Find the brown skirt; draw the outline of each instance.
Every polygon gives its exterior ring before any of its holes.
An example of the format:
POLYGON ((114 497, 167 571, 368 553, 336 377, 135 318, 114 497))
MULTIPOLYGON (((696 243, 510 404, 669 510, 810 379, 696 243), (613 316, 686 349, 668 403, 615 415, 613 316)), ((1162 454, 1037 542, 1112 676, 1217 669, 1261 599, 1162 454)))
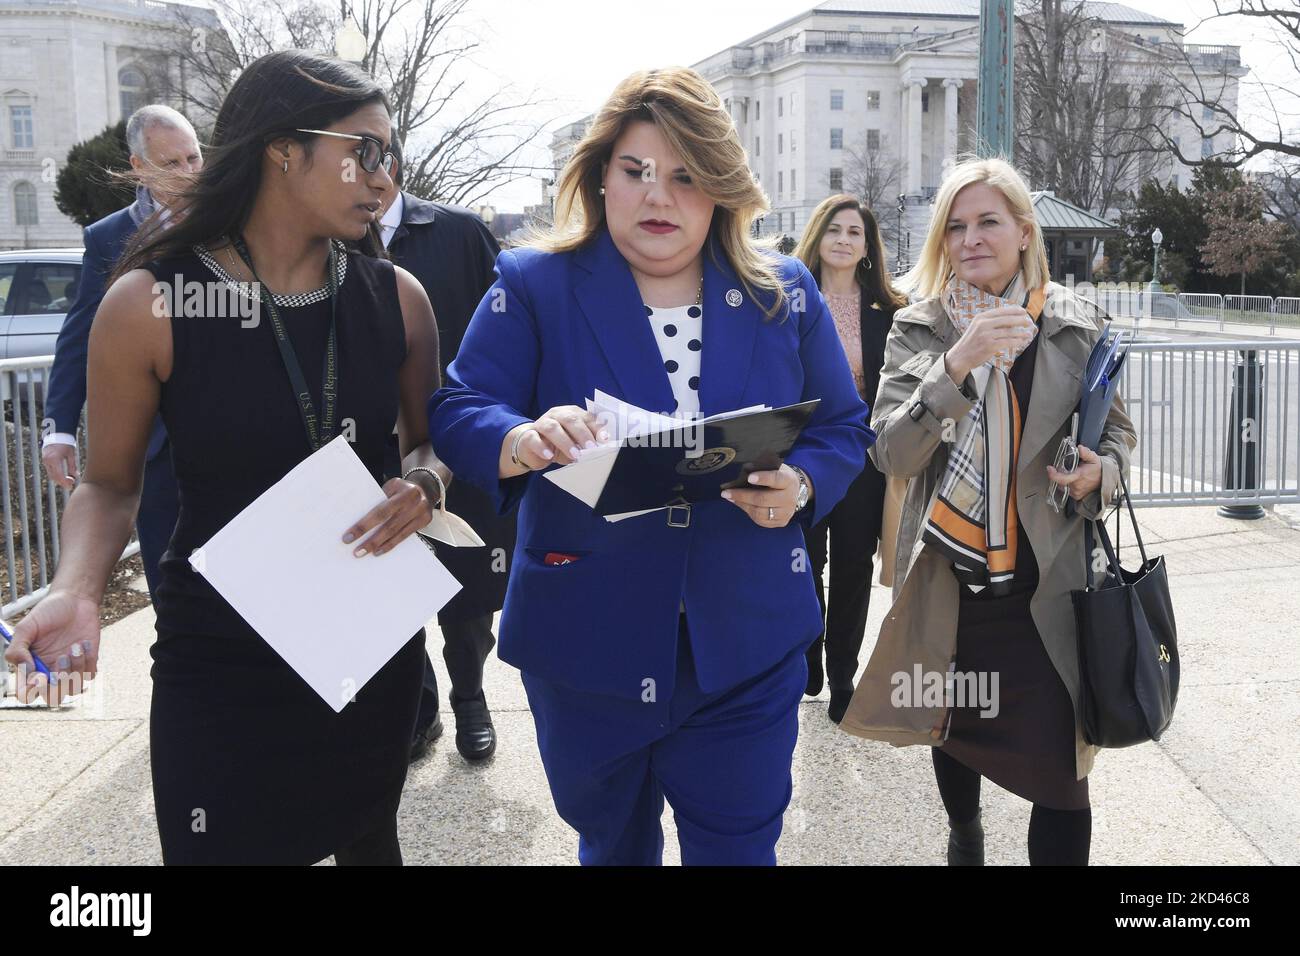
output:
POLYGON ((1067 689, 1050 660, 1030 614, 1031 590, 1003 597, 961 602, 957 635, 956 675, 978 675, 979 685, 967 678, 962 687, 982 687, 983 693, 958 694, 945 744, 943 751, 1001 787, 1034 803, 1062 811, 1089 807, 1087 778, 1076 780, 1074 711, 1067 689), (991 700, 996 702, 996 717, 980 716, 991 700))

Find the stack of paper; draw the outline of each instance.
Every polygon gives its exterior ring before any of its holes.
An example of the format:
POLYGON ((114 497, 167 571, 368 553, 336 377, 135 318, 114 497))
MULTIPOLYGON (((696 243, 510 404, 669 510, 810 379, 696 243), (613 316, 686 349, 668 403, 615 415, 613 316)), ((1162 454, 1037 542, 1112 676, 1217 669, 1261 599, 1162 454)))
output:
MULTIPOLYGON (((736 479, 737 473, 759 467, 777 467, 818 403, 814 401, 775 410, 765 405, 746 407, 703 418, 681 418, 646 411, 597 390, 593 399, 587 399, 587 410, 598 416, 611 437, 607 443, 580 452, 576 462, 543 473, 545 478, 594 509, 610 511, 613 501, 626 505, 656 500, 671 503, 676 488, 687 501, 718 494, 725 483, 736 479), (707 449, 698 446, 706 439, 722 441, 728 447, 707 449), (610 481, 617 465, 618 472, 613 486, 610 481), (696 440, 694 444, 681 440, 688 437, 696 440)), ((604 514, 611 522, 666 509, 667 503, 661 507, 604 514)))

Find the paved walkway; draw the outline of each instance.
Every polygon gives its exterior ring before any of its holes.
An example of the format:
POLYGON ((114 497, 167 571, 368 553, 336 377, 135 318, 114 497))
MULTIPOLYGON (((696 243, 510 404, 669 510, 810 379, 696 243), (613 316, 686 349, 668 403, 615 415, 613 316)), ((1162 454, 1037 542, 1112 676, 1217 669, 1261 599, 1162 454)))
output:
MULTIPOLYGON (((1179 625, 1184 677, 1175 722, 1161 743, 1101 753, 1091 780, 1094 808, 1094 864, 1300 864, 1300 767, 1294 753, 1300 726, 1300 663, 1296 642, 1300 612, 1300 509, 1286 509, 1255 523, 1220 518, 1210 508, 1142 510, 1139 514, 1152 549, 1167 556, 1179 625)), ((105 631, 102 694, 89 708, 60 711, 0 709, 0 864, 159 863, 148 766, 149 644, 153 638, 152 610, 145 609, 105 631)), ((536 751, 533 727, 517 672, 492 657, 485 682, 500 737, 498 754, 487 766, 468 767, 446 735, 408 777, 400 823, 406 861, 413 864, 569 864, 575 862, 576 836, 554 813, 536 751)), ((847 736, 828 723, 825 693, 800 708, 801 734, 794 761, 794 794, 778 851, 782 864, 941 863, 947 834, 926 748, 896 748, 847 736)), ((986 782, 984 801, 989 863, 1024 864, 1029 805, 986 782)), ((887 608, 888 592, 875 587, 868 630, 868 649, 887 608)), ((679 861, 671 813, 665 814, 666 862, 679 861)), ((435 628, 430 639, 443 688, 447 685, 435 628)))

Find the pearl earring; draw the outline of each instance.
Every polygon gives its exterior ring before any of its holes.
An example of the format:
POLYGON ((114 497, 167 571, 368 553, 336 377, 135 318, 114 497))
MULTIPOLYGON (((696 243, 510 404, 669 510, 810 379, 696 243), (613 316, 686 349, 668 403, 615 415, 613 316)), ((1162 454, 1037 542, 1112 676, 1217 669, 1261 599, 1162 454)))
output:
POLYGON ((282 169, 283 173, 287 174, 288 170, 288 161, 286 158, 283 162, 282 169))
POLYGON ((603 186, 599 188, 599 194, 603 196, 606 194, 606 190, 603 186))

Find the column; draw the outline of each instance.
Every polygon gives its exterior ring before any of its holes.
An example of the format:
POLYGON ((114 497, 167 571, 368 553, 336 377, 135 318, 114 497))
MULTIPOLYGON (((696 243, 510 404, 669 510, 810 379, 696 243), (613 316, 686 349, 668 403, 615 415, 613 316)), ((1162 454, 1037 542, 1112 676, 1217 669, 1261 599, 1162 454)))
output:
POLYGON ((954 161, 958 151, 957 109, 959 91, 962 85, 962 79, 948 78, 943 81, 944 95, 944 117, 943 170, 945 174, 954 161))
POLYGON ((905 158, 904 192, 909 195, 919 194, 921 190, 921 149, 922 145, 921 130, 922 116, 921 91, 926 84, 925 78, 910 78, 903 81, 906 121, 905 144, 904 154, 905 158))

